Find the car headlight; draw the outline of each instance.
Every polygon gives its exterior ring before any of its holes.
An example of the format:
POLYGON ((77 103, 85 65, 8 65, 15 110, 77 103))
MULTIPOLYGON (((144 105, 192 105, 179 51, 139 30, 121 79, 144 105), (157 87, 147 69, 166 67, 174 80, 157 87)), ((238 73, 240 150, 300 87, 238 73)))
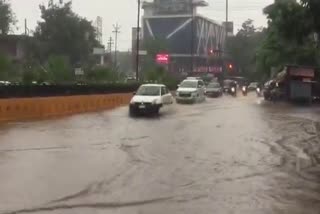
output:
POLYGON ((131 99, 130 104, 134 104, 135 103, 133 99, 132 101, 131 99))
POLYGON ((160 104, 161 102, 162 101, 158 99, 154 99, 156 100, 153 100, 152 105, 160 104))

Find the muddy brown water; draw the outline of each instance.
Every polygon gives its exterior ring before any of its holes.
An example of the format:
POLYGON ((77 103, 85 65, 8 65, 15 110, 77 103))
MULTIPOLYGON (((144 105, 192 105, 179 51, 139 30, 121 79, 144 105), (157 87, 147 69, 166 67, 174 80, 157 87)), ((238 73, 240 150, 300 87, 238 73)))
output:
POLYGON ((280 214, 284 213, 297 214, 320 214, 320 189, 317 163, 320 111, 318 107, 298 107, 282 103, 278 104, 266 103, 252 95, 234 98, 228 96, 217 99, 209 99, 204 103, 193 105, 175 105, 161 113, 160 117, 144 118, 129 118, 127 108, 120 108, 112 111, 74 116, 63 119, 37 122, 9 124, 0 128, 0 213, 16 214, 25 213, 72 213, 161 214, 165 213, 172 214, 206 214, 210 213, 229 214, 280 214), (302 151, 313 157, 314 163, 298 172, 295 170, 296 154, 302 151))

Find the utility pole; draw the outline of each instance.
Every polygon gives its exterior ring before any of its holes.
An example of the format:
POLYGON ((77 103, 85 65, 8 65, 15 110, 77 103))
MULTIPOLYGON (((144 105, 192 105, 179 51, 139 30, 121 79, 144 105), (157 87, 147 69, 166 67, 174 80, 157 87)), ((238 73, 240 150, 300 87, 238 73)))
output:
POLYGON ((24 20, 25 36, 26 34, 26 37, 29 33, 28 24, 27 23, 27 19, 24 20))
POLYGON ((194 14, 195 16, 194 11, 194 9, 193 0, 190 0, 191 11, 192 15, 191 26, 191 72, 195 71, 194 70, 194 14))
POLYGON ((228 0, 226 0, 226 18, 225 29, 226 33, 225 40, 225 50, 226 48, 227 41, 228 35, 228 26, 229 16, 228 18, 229 14, 229 5, 228 0))
POLYGON ((137 45, 136 50, 136 80, 139 80, 139 64, 140 58, 139 54, 140 44, 140 12, 141 4, 141 0, 138 0, 138 4, 137 21, 137 30, 136 47, 137 45))
POLYGON ((115 25, 113 25, 114 31, 113 29, 113 33, 115 33, 115 54, 114 58, 115 68, 117 65, 117 47, 118 39, 118 35, 120 32, 120 28, 121 28, 118 24, 118 23, 115 25))
POLYGON ((228 15, 229 9, 228 0, 226 0, 226 23, 228 23, 228 15))
POLYGON ((111 54, 112 51, 112 47, 114 43, 113 40, 112 36, 111 38, 110 36, 107 44, 108 46, 108 50, 111 54))
MULTIPOLYGON (((227 47, 228 31, 228 26, 229 16, 228 18, 229 14, 229 5, 228 0, 226 0, 226 16, 225 31, 226 31, 225 38, 225 42, 224 53, 226 59, 227 57, 227 47)), ((224 78, 227 72, 225 71, 226 73, 223 74, 224 78)), ((226 62, 223 63, 226 64, 226 62)))

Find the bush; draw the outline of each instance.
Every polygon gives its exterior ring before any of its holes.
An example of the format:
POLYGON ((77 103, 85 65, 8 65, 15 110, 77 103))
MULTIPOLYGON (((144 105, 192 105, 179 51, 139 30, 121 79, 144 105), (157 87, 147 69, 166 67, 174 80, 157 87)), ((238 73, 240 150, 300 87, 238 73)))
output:
POLYGON ((90 82, 98 83, 102 83, 115 82, 120 80, 120 76, 119 73, 108 68, 101 67, 97 67, 93 69, 86 72, 86 79, 90 82))
POLYGON ((154 69, 150 70, 149 71, 145 73, 144 79, 146 82, 161 83, 166 85, 171 89, 176 89, 176 87, 179 82, 179 80, 168 72, 169 71, 166 71, 164 67, 159 66, 154 69))

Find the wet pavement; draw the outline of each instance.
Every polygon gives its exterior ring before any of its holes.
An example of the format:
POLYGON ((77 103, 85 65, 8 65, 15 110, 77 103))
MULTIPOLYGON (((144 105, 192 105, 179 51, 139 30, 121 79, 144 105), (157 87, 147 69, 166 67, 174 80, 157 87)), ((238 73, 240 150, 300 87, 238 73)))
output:
POLYGON ((209 99, 204 103, 195 105, 174 105, 159 117, 147 118, 129 118, 127 108, 120 108, 113 111, 81 115, 57 120, 22 123, 14 123, 0 127, 0 214, 40 213, 67 214, 101 213, 106 214, 206 214, 210 213, 229 214, 320 214, 320 171, 317 165, 319 159, 320 107, 298 107, 282 103, 276 104, 266 103, 252 94, 248 97, 209 99), (308 158, 306 163, 297 165, 299 156, 308 158))

